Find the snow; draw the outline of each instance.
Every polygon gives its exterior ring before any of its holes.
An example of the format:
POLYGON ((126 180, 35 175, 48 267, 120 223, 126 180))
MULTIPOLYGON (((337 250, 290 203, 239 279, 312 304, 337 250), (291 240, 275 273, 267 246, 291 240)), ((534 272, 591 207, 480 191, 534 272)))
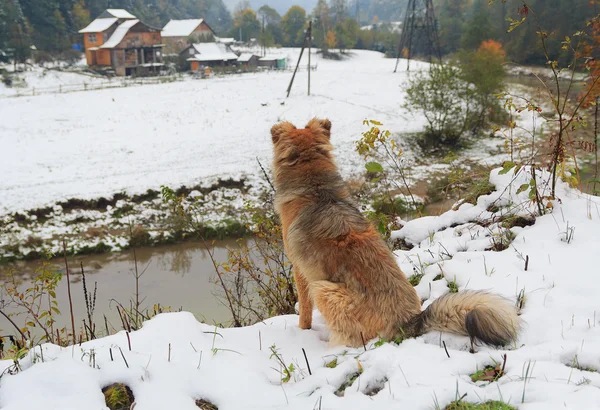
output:
POLYGON ((90 23, 87 27, 79 31, 79 33, 96 33, 105 31, 119 20, 116 18, 98 18, 90 23))
POLYGON ((107 13, 119 19, 136 19, 136 17, 124 9, 107 9, 106 12, 107 13))
POLYGON ((203 21, 203 19, 186 19, 182 20, 171 20, 166 24, 161 33, 162 37, 186 37, 190 36, 193 32, 203 21))
POLYGON ((136 19, 128 20, 120 24, 108 40, 100 48, 113 48, 117 46, 123 39, 131 28, 140 21, 136 19))
MULTIPOLYGON (((35 88, 36 91, 54 89, 58 92, 58 87, 63 86, 79 86, 83 89, 83 84, 91 84, 108 83, 105 77, 86 75, 77 72, 61 71, 57 69, 46 69, 39 67, 32 67, 31 69, 19 74, 20 79, 24 80, 26 84, 26 88, 18 87, 6 87, 4 84, 0 84, 0 97, 16 95, 18 93, 28 93, 30 96, 35 88)), ((0 105, 9 104, 9 101, 1 101, 0 105)))
POLYGON ((243 53, 238 57, 238 61, 241 62, 249 62, 254 55, 255 54, 249 53, 243 53))
POLYGON ((193 58, 188 59, 188 61, 199 61, 203 62, 212 61, 220 61, 237 60, 238 56, 232 52, 230 48, 224 44, 218 43, 198 43, 192 45, 194 49, 197 53, 193 58))
MULTIPOLYGON (((522 291, 525 297, 521 316, 525 324, 515 344, 504 349, 479 346, 472 355, 467 338, 434 332, 398 345, 387 343, 377 347, 371 339, 364 348, 328 347, 328 330, 316 310, 312 330, 299 330, 297 315, 275 317, 250 327, 222 329, 198 322, 190 312, 160 314, 130 334, 131 351, 124 332, 67 348, 47 344, 35 347, 20 363, 23 371, 0 378, 0 407, 4 410, 105 408, 101 388, 115 382, 127 383, 136 398, 135 410, 172 409, 195 410, 194 399, 207 399, 223 410, 252 409, 428 409, 445 406, 459 396, 472 403, 498 399, 521 409, 600 409, 600 315, 597 299, 600 289, 597 264, 593 258, 600 248, 600 198, 582 194, 559 181, 551 213, 537 218, 534 225, 523 228, 511 228, 515 236, 511 247, 501 252, 483 251, 483 242, 490 243, 494 225, 483 226, 472 219, 475 209, 482 213, 493 203, 515 213, 529 214, 534 210, 525 193, 516 194, 517 188, 532 177, 526 167, 517 174, 493 171, 489 179, 497 191, 480 198, 477 204, 439 217, 438 231, 428 232, 437 222, 417 218, 410 229, 423 239, 413 250, 396 252, 398 263, 409 276, 414 268, 425 273, 416 290, 427 304, 448 291, 446 282, 454 279, 461 289, 490 290, 515 301, 522 291), (506 353, 506 374, 494 383, 472 382, 469 375, 495 361, 500 362, 506 353), (287 366, 294 364, 291 380, 283 384, 278 362, 272 355, 272 345, 287 366), (342 398, 333 394, 343 382, 361 368, 363 373, 347 388, 342 398), (562 234, 568 225, 576 228, 575 236, 569 244, 562 234), (470 221, 454 227, 443 228, 447 221, 470 221), (519 255, 529 256, 528 271, 519 255), (301 349, 306 349, 311 375, 301 349), (336 357, 337 367, 326 367, 336 357), (374 396, 365 394, 381 388, 374 396), (447 344, 449 358, 441 343, 447 344), (441 273, 444 279, 433 280, 441 273)), ((0 361, 0 373, 14 364, 9 360, 0 361)))
MULTIPOLYGON (((192 186, 204 181, 247 175, 253 182, 260 178, 256 157, 268 168, 272 157, 272 146, 269 131, 274 123, 287 119, 301 127, 313 116, 328 117, 333 121, 333 140, 338 161, 345 176, 363 170, 363 160, 355 153, 354 144, 364 129, 362 122, 365 118, 377 119, 393 132, 416 132, 423 128, 425 121, 422 117, 409 115, 401 106, 404 97, 401 88, 407 78, 405 72, 392 73, 395 62, 376 52, 356 51, 354 57, 345 61, 322 60, 316 53, 311 56, 320 69, 311 76, 312 90, 310 98, 306 94, 307 70, 297 73, 290 98, 284 99, 292 72, 266 72, 138 87, 4 99, 0 98, 0 145, 7 154, 0 163, 0 214, 41 207, 72 198, 90 199, 125 191, 133 195, 165 185, 176 187, 182 185, 192 186)), ((299 49, 270 50, 269 54, 297 61, 299 49)), ((307 62, 307 54, 303 53, 303 67, 307 62)), ((81 82, 91 80, 86 76, 81 76, 81 82)), ((415 62, 413 69, 422 64, 415 62)))
POLYGON ((228 38, 216 37, 215 35, 215 42, 220 43, 227 44, 231 44, 235 43, 235 38, 228 38))

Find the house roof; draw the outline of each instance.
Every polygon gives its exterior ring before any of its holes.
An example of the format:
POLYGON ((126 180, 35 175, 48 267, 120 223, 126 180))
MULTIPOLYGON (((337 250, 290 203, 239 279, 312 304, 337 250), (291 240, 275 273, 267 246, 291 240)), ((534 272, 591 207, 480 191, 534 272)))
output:
POLYGON ((233 38, 224 38, 216 37, 215 35, 215 40, 217 43, 221 43, 228 44, 235 43, 235 39, 233 38))
POLYGON ((80 30, 79 33, 96 33, 105 31, 119 20, 116 18, 98 18, 93 21, 86 27, 80 30))
POLYGON ((227 46, 223 44, 213 43, 198 43, 191 46, 197 52, 193 57, 188 59, 188 61, 198 61, 202 62, 211 61, 224 61, 237 60, 238 56, 234 53, 227 46))
POLYGON ((238 57, 238 61, 241 62, 249 62, 255 55, 251 53, 243 53, 238 57))
POLYGON ((108 13, 109 14, 114 17, 120 19, 136 19, 136 17, 127 11, 123 9, 107 9, 104 14, 108 13))
POLYGON ((120 24, 108 40, 108 41, 101 46, 101 48, 114 48, 120 43, 131 28, 141 21, 134 19, 132 20, 127 20, 120 24))
POLYGON ((183 20, 171 20, 166 24, 161 33, 163 37, 187 37, 191 35, 197 27, 201 25, 204 19, 185 19, 183 20))

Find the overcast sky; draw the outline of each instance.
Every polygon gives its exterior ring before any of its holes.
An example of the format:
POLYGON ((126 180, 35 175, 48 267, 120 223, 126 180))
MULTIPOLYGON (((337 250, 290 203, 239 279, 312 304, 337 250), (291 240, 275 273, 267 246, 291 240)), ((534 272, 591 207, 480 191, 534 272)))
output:
MULTIPOLYGON (((258 10, 262 5, 266 4, 275 9, 282 15, 293 5, 298 5, 302 7, 309 13, 312 11, 318 0, 249 0, 251 6, 254 10, 258 10)), ((237 0, 224 0, 224 2, 228 8, 232 11, 234 10, 236 5, 241 1, 237 0)))

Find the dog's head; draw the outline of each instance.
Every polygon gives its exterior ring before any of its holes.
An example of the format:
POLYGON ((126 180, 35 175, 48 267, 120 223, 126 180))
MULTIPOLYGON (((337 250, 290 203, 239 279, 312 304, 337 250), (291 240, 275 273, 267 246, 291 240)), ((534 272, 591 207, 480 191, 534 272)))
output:
POLYGON ((320 159, 331 161, 332 157, 330 151, 333 149, 330 143, 331 127, 331 122, 326 119, 315 119, 309 121, 305 128, 299 129, 289 122, 282 122, 273 126, 271 130, 272 139, 274 146, 274 161, 275 167, 292 167, 299 163, 305 163, 320 159))

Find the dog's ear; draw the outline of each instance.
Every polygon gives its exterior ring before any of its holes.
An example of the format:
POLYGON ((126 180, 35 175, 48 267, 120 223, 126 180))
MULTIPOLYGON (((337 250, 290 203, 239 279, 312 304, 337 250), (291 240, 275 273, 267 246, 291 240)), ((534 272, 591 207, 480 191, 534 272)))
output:
POLYGON ((271 129, 271 132, 273 144, 276 144, 284 133, 288 132, 297 128, 292 124, 291 123, 286 121, 287 122, 282 122, 274 125, 271 129))
POLYGON ((312 118, 314 119, 310 120, 306 127, 307 128, 317 128, 322 131, 325 136, 329 138, 330 138, 331 134, 331 130, 332 124, 330 123, 332 122, 327 119, 322 119, 312 118))
POLYGON ((330 133, 332 125, 332 124, 330 120, 326 119, 319 119, 318 121, 323 129, 330 133))

